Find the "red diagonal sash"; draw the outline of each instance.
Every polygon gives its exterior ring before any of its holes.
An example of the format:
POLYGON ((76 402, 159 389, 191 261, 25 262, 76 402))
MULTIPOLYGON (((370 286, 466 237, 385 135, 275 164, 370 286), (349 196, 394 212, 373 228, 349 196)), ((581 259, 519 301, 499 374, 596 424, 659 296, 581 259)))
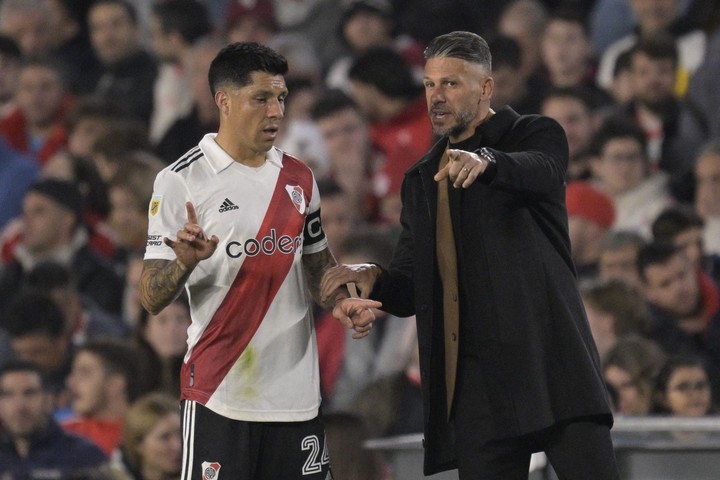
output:
MULTIPOLYGON (((250 342, 265 316, 274 298, 285 279, 294 261, 294 254, 280 253, 277 248, 272 255, 261 254, 246 257, 228 292, 193 349, 189 360, 183 364, 181 372, 182 398, 206 403, 250 342)), ((313 186, 311 173, 307 167, 292 157, 283 155, 283 164, 264 220, 255 238, 259 240, 270 234, 271 230, 275 230, 277 239, 286 234, 292 238, 302 234, 307 212, 299 213, 286 189, 286 185, 299 185, 303 190, 305 205, 309 205, 313 186)))

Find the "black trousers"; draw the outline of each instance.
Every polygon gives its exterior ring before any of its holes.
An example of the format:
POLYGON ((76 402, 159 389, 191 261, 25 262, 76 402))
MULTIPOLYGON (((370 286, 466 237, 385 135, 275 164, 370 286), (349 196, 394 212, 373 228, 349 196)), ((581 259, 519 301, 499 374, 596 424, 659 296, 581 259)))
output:
POLYGON ((487 405, 482 386, 475 375, 467 374, 478 368, 471 363, 478 360, 472 357, 463 357, 459 374, 453 418, 456 430, 456 452, 460 480, 528 480, 530 457, 533 452, 544 451, 560 480, 618 480, 619 476, 612 443, 608 426, 586 418, 559 423, 547 429, 517 437, 488 440, 489 423, 492 412, 483 409, 481 405, 487 405))

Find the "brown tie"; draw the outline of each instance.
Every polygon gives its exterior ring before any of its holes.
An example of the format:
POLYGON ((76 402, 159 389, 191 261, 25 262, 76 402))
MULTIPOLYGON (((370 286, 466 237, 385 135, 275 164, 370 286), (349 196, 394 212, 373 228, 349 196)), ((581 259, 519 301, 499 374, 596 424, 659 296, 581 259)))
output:
MULTIPOLYGON (((459 336, 459 312, 457 266, 457 258, 448 197, 448 180, 446 179, 438 183, 438 192, 436 234, 436 249, 440 276, 443 288, 444 333, 445 355, 445 371, 448 419, 450 416, 453 402, 457 367, 459 336)), ((439 169, 443 168, 448 162, 447 151, 441 158, 439 169)))

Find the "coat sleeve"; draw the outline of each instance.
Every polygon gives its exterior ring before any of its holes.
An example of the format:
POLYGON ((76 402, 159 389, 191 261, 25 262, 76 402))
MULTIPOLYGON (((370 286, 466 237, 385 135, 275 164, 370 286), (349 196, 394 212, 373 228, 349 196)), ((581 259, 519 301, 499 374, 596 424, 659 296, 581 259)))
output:
POLYGON ((562 190, 565 182, 568 163, 568 149, 566 136, 561 126, 555 121, 547 117, 533 115, 520 117, 502 142, 504 148, 499 150, 488 148, 496 157, 496 170, 487 183, 491 187, 515 191, 519 193, 542 196, 555 195, 562 190))
MULTIPOLYGON (((383 269, 381 274, 376 282, 370 298, 383 302, 382 310, 398 317, 407 317, 415 314, 413 273, 414 263, 414 248, 411 222, 412 206, 404 201, 400 220, 402 229, 389 266, 383 269)), ((402 193, 404 199, 406 194, 406 182, 403 182, 402 193)))

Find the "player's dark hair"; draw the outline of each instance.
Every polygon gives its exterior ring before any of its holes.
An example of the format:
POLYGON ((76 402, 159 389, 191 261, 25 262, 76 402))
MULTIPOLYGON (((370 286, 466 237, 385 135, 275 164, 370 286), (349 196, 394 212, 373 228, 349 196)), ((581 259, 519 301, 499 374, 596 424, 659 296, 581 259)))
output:
POLYGON ((239 42, 228 45, 220 51, 212 62, 209 71, 208 77, 211 93, 215 94, 222 84, 230 84, 241 87, 251 84, 251 73, 256 72, 265 72, 275 75, 285 75, 288 70, 287 60, 281 55, 268 47, 254 42, 239 42))

